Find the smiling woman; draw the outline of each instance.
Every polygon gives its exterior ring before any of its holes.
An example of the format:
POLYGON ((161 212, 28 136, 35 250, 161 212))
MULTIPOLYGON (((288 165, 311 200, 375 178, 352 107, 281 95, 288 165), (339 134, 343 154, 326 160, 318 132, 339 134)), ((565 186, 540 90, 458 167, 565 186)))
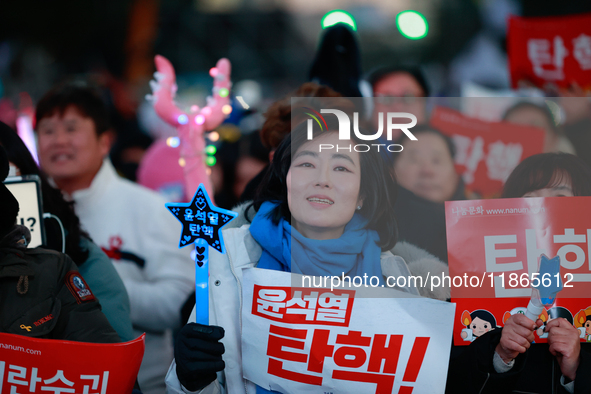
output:
POLYGON ((318 152, 319 144, 328 143, 335 145, 338 143, 338 133, 332 131, 302 145, 295 154, 289 171, 287 175, 288 203, 293 217, 292 224, 300 233, 308 238, 321 239, 334 239, 339 237, 343 234, 345 226, 352 218, 358 206, 360 210, 364 202, 360 197, 360 161, 358 152, 348 152, 338 153, 333 150, 318 152))
MULTIPOLYGON (((243 379, 241 360, 241 268, 253 267, 318 276, 366 276, 385 284, 384 275, 406 276, 411 274, 404 260, 388 252, 396 244, 397 231, 393 208, 396 192, 395 181, 377 150, 357 152, 352 148, 359 140, 339 140, 337 117, 328 117, 325 127, 313 124, 311 139, 308 139, 308 128, 306 122, 296 126, 276 150, 271 164, 248 211, 252 208, 257 212, 250 225, 223 231, 227 254, 211 256, 210 272, 210 279, 215 278, 214 285, 210 286, 210 322, 217 325, 205 326, 192 323, 186 325, 179 334, 175 350, 175 361, 167 378, 168 392, 183 393, 183 388, 193 391, 207 387, 208 392, 222 392, 221 385, 229 392, 238 393, 248 391, 260 394, 270 392, 243 379), (321 145, 338 143, 339 149, 320 149, 321 145), (222 372, 224 378, 217 381, 215 372, 222 372), (236 277, 231 272, 240 272, 236 277)), ((398 289, 418 296, 417 289, 410 286, 398 289)))

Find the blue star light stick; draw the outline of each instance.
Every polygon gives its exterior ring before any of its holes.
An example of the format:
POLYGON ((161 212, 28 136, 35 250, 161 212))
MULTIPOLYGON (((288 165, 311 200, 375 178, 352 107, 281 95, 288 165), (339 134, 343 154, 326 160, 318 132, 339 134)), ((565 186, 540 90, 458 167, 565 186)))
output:
POLYGON ((563 289, 563 284, 560 275, 560 256, 549 259, 545 254, 540 255, 539 270, 539 280, 535 287, 532 279, 532 295, 527 307, 526 316, 535 322, 543 310, 545 305, 550 306, 553 304, 558 292, 563 289))
POLYGON ((203 184, 200 184, 191 202, 187 203, 169 203, 165 204, 170 211, 183 225, 179 246, 179 248, 195 243, 196 281, 196 323, 208 325, 209 321, 209 305, 208 282, 209 278, 208 261, 208 245, 221 253, 225 253, 225 249, 221 231, 224 226, 239 214, 232 211, 216 207, 212 204, 203 184))

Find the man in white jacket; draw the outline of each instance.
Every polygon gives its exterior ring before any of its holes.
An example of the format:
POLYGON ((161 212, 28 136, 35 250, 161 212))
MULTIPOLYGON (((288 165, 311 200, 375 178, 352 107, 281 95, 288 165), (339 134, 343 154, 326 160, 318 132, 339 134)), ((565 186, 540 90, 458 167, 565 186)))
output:
POLYGON ((165 208, 165 201, 152 191, 119 177, 107 157, 111 144, 111 133, 109 129, 106 107, 100 98, 89 88, 66 84, 47 93, 37 106, 36 115, 40 164, 56 185, 73 201, 82 226, 99 246, 109 255, 124 283, 131 302, 131 318, 136 336, 146 331, 146 349, 138 379, 144 394, 160 393, 164 392, 164 378, 173 356, 170 331, 180 325, 180 308, 193 289, 194 277, 194 264, 187 249, 178 249, 179 224, 165 208))

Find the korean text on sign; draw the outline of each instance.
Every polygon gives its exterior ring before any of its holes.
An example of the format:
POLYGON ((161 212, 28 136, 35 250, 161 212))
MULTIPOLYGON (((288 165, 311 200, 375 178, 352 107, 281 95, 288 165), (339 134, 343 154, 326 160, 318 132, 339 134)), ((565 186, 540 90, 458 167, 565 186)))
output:
POLYGON ((453 315, 455 308, 453 304, 417 297, 398 299, 409 295, 390 289, 378 289, 370 295, 361 290, 290 287, 293 274, 261 269, 248 269, 243 271, 244 301, 242 312, 242 367, 245 378, 264 388, 285 393, 300 392, 331 393, 394 393, 407 394, 413 392, 443 393, 448 366, 453 315), (423 316, 429 316, 429 324, 421 322, 423 316))

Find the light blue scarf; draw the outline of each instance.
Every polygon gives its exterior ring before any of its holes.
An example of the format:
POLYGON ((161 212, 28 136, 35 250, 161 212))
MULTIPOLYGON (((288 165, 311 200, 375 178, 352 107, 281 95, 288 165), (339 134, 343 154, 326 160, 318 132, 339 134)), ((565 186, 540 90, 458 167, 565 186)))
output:
MULTIPOLYGON (((381 248, 375 243, 380 240, 377 231, 366 229, 367 220, 357 213, 346 226, 343 234, 338 239, 324 240, 307 239, 288 223, 285 219, 281 218, 278 224, 274 224, 271 219, 271 213, 279 204, 265 201, 261 206, 250 226, 251 235, 262 247, 263 251, 257 266, 259 268, 269 269, 315 276, 322 276, 331 275, 335 276, 348 275, 353 281, 353 276, 377 276, 381 286, 383 282, 380 262, 381 248)), ((272 392, 257 386, 257 394, 272 393, 272 392)))

